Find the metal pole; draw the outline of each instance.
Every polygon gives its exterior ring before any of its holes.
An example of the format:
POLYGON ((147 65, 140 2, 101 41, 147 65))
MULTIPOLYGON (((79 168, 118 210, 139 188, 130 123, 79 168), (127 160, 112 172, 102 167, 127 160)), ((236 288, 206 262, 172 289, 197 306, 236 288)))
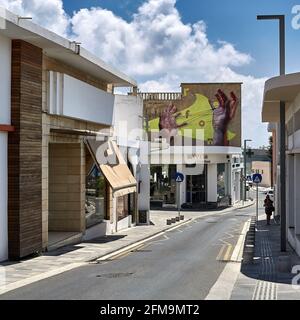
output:
POLYGON ((286 250, 286 174, 285 151, 285 103, 281 101, 280 104, 280 212, 281 218, 280 216, 281 228, 281 251, 285 252, 286 250))
MULTIPOLYGON (((280 198, 280 209, 281 219, 280 217, 281 225, 281 251, 286 252, 286 172, 285 137, 286 133, 285 132, 285 102, 280 100, 280 183, 281 187, 280 198)), ((280 49, 280 75, 285 75, 285 17, 286 16, 282 15, 279 20, 279 27, 280 49)))
MULTIPOLYGON (((280 211, 281 233, 281 251, 284 252, 286 251, 286 180, 285 182, 286 177, 285 140, 285 102, 280 100, 280 211)), ((262 16, 257 16, 257 19, 262 20, 279 20, 279 50, 280 52, 279 57, 280 71, 280 75, 285 75, 285 15, 264 15, 262 16)))
POLYGON ((279 33, 280 49, 279 47, 280 53, 280 75, 284 75, 285 73, 285 17, 286 16, 282 15, 280 16, 279 17, 279 33))
POLYGON ((247 140, 244 140, 244 185, 243 183, 244 187, 244 201, 248 200, 245 198, 247 198, 246 191, 246 144, 247 140))
POLYGON ((190 175, 190 204, 194 203, 193 202, 192 195, 193 190, 193 186, 192 177, 194 176, 190 175))
POLYGON ((258 183, 256 183, 256 223, 258 226, 258 183))
POLYGON ((180 219, 180 182, 176 182, 177 184, 177 202, 178 216, 180 219))

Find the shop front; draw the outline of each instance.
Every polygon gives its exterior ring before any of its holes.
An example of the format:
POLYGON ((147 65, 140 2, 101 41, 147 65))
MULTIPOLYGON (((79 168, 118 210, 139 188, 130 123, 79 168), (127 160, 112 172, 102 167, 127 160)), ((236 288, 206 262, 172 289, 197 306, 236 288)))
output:
POLYGON ((106 225, 106 233, 109 234, 115 233, 119 230, 130 227, 135 223, 137 214, 137 182, 130 169, 121 151, 114 140, 101 141, 91 138, 85 140, 86 145, 96 165, 97 169, 105 187, 107 198, 106 205, 106 218, 108 222, 106 225))
MULTIPOLYGON (((183 209, 206 209, 232 205, 240 199, 241 171, 242 167, 240 163, 236 164, 235 161, 241 162, 241 156, 239 148, 233 148, 227 150, 228 154, 224 153, 223 147, 215 147, 212 153, 205 154, 205 163, 196 163, 178 164, 174 163, 161 165, 157 164, 150 165, 150 203, 151 209, 176 209, 179 203, 183 209), (184 177, 183 182, 177 183, 175 179, 176 172, 182 173, 184 177), (177 188, 180 188, 179 193, 177 188), (218 152, 216 151, 221 148, 218 152)), ((159 156, 162 160, 165 157, 157 155, 157 159, 153 153, 150 157, 155 163, 159 156)), ((178 160, 181 158, 173 153, 173 160, 178 160)))

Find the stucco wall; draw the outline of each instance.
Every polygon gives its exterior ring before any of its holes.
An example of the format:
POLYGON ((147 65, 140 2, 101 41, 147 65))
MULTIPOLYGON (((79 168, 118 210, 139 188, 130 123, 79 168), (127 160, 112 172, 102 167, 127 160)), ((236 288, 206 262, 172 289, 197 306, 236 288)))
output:
MULTIPOLYGON (((8 255, 8 237, 7 198, 8 191, 7 187, 8 183, 7 170, 8 166, 7 159, 8 156, 7 151, 7 133, 4 132, 0 132, 0 261, 6 260, 8 255)), ((10 117, 11 73, 11 40, 0 36, 0 84, 1 107, 0 118, 0 124, 10 124, 10 117)))
POLYGON ((138 96, 128 95, 115 95, 115 99, 113 117, 114 133, 118 138, 118 144, 125 145, 123 144, 129 140, 132 142, 136 141, 137 137, 143 138, 140 131, 143 127, 143 122, 142 118, 143 114, 143 103, 142 99, 138 96), (125 138, 127 133, 127 139, 125 138))

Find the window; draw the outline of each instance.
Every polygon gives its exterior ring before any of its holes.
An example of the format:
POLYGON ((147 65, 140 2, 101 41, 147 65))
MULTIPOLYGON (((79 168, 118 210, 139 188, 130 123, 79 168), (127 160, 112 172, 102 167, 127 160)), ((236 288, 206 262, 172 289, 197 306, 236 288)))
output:
POLYGON ((176 204, 176 180, 175 182, 176 165, 154 165, 150 167, 150 198, 151 202, 155 202, 159 201, 163 204, 176 204))
POLYGON ((105 209, 106 187, 106 181, 103 175, 96 165, 94 164, 91 169, 88 173, 86 177, 86 201, 85 206, 86 220, 86 224, 87 228, 101 222, 105 217, 105 209))

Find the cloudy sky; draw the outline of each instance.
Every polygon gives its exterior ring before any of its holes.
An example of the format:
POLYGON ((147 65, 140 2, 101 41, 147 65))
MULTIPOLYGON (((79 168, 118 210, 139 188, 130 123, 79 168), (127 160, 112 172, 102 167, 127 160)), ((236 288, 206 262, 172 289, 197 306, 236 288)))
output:
POLYGON ((300 70, 300 61, 298 54, 300 47, 300 31, 292 28, 291 21, 293 17, 292 9, 296 2, 287 0, 212 0, 208 1, 190 0, 58 0, 0 0, 0 5, 16 13, 33 17, 34 21, 64 36, 81 42, 84 47, 137 80, 142 91, 179 91, 180 82, 229 82, 234 81, 243 82, 242 92, 243 138, 249 138, 253 140, 252 146, 267 145, 268 137, 266 125, 261 123, 261 103, 264 80, 278 73, 278 27, 275 22, 265 21, 256 21, 256 14, 287 14, 286 32, 287 36, 287 72, 296 72, 300 70))

